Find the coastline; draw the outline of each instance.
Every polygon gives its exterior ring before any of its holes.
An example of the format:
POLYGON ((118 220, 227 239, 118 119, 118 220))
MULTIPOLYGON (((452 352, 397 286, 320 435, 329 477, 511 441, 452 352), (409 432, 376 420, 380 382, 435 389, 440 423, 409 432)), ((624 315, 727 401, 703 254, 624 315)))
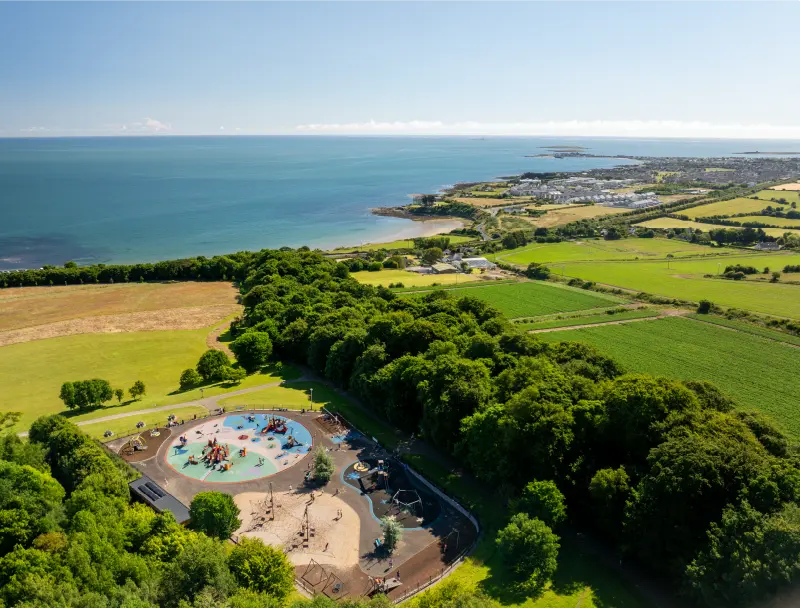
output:
POLYGON ((413 216, 403 212, 402 208, 381 208, 379 213, 372 210, 374 215, 384 217, 392 217, 405 220, 412 220, 412 222, 402 222, 402 227, 398 226, 397 230, 381 236, 373 240, 364 240, 360 243, 336 245, 328 250, 356 248, 360 245, 371 245, 421 237, 428 237, 449 232, 453 230, 467 227, 471 222, 463 218, 443 217, 427 217, 413 216))

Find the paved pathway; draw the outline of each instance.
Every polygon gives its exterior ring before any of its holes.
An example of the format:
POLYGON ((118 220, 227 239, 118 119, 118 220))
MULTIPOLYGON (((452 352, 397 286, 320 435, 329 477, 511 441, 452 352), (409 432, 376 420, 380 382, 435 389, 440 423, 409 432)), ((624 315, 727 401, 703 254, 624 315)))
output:
MULTIPOLYGON (((245 394, 280 385, 306 381, 305 375, 296 379, 287 381, 276 381, 234 391, 227 392, 201 399, 193 400, 169 405, 124 412, 101 417, 78 421, 73 422, 78 426, 82 426, 95 423, 111 421, 129 417, 133 417, 154 412, 165 411, 176 409, 189 406, 200 406, 204 407, 210 411, 218 407, 218 402, 222 399, 233 396, 245 394)), ((28 432, 22 432, 18 434, 21 437, 27 437, 28 432)))

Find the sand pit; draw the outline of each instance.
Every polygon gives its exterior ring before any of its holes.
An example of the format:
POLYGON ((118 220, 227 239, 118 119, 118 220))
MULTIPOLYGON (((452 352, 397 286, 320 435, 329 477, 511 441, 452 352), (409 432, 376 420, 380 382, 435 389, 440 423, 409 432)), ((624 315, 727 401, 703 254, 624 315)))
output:
POLYGON ((311 502, 310 493, 304 492, 274 492, 275 520, 270 519, 269 493, 253 492, 242 493, 235 496, 235 501, 241 512, 242 523, 237 535, 259 538, 267 544, 283 548, 294 565, 299 566, 308 564, 312 559, 318 563, 344 569, 359 565, 360 522, 357 513, 341 499, 326 492, 314 491, 315 499, 311 502), (302 531, 306 507, 308 507, 309 532, 306 546, 305 536, 302 531))

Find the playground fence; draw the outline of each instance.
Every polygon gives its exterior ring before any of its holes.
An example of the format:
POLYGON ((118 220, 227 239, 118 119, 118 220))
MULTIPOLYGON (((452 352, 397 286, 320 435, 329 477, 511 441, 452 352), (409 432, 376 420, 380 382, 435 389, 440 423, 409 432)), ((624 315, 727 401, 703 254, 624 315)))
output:
POLYGON ((476 543, 474 541, 471 546, 463 551, 447 566, 441 569, 437 575, 432 575, 426 580, 417 581, 416 584, 410 584, 407 590, 401 596, 392 599, 393 604, 398 604, 425 590, 449 575, 462 563, 465 558, 473 549, 476 543))

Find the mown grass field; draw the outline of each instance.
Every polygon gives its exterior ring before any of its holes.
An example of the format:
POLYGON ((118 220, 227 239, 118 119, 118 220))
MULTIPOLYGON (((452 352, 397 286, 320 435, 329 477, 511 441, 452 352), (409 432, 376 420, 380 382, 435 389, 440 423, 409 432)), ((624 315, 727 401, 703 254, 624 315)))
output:
POLYGON ((632 311, 621 312, 613 314, 602 313, 591 315, 548 320, 516 324, 516 327, 526 330, 535 330, 548 329, 605 323, 658 316, 659 312, 656 310, 630 310, 632 311))
POLYGON ((722 228, 728 228, 727 226, 684 220, 668 217, 661 217, 635 224, 636 227, 640 227, 658 229, 685 229, 689 228, 695 230, 699 229, 706 232, 713 229, 722 228))
POLYGON ((467 274, 458 273, 448 274, 420 274, 398 269, 385 269, 376 272, 364 271, 352 273, 352 277, 362 283, 370 285, 382 285, 387 287, 393 283, 401 283, 406 287, 441 285, 468 283, 481 280, 481 275, 477 273, 467 274))
POLYGON ((800 192, 796 191, 781 191, 769 189, 767 190, 763 190, 753 195, 765 201, 772 201, 772 199, 783 199, 790 203, 794 202, 800 204, 800 192))
POLYGON ((228 282, 181 282, 177 283, 135 283, 9 288, 0 290, 0 332, 27 327, 72 320, 133 313, 156 312, 162 313, 167 310, 201 307, 214 309, 214 319, 220 319, 242 308, 237 304, 238 291, 228 282))
POLYGON ((343 398, 326 386, 316 382, 293 382, 286 385, 267 388, 240 395, 231 396, 220 400, 219 404, 228 408, 243 406, 257 408, 285 408, 294 410, 309 409, 311 404, 309 389, 313 389, 313 405, 315 410, 332 403, 336 403, 343 398))
POLYGON ((509 318, 530 317, 541 315, 602 307, 625 301, 614 296, 542 282, 518 282, 448 290, 454 297, 471 296, 484 300, 501 311, 509 318))
POLYGON ((724 270, 725 266, 734 263, 754 266, 760 269, 767 266, 778 270, 787 264, 800 264, 800 254, 786 254, 780 253, 727 256, 665 261, 576 262, 564 264, 564 272, 568 276, 633 290, 696 302, 702 299, 707 299, 718 305, 740 308, 771 315, 800 319, 800 286, 762 281, 732 281, 714 278, 704 278, 705 274, 715 275, 724 270))
POLYGON ((749 198, 736 198, 730 200, 715 202, 683 210, 677 213, 681 215, 685 215, 692 219, 700 217, 723 216, 727 216, 740 213, 750 213, 763 210, 768 204, 761 200, 756 200, 749 198))
POLYGON ((533 219, 532 222, 535 226, 544 227, 553 227, 563 225, 575 221, 610 215, 614 215, 630 211, 629 209, 619 209, 601 206, 602 205, 588 205, 586 206, 565 206, 565 208, 548 211, 545 215, 533 219))
POLYGON ((800 219, 790 219, 778 217, 764 216, 745 216, 733 218, 731 218, 743 223, 748 222, 756 222, 781 227, 786 227, 800 229, 800 219))
POLYGON ((104 442, 129 435, 138 431, 143 432, 148 429, 163 426, 167 423, 167 415, 174 414, 179 421, 183 419, 190 420, 195 414, 199 418, 208 415, 208 410, 201 406, 186 406, 167 411, 151 412, 109 421, 81 425, 81 430, 93 437, 104 442), (108 429, 115 434, 108 438, 103 436, 108 429), (145 426, 141 429, 136 428, 137 422, 144 422, 145 426))
POLYGON ((788 433, 795 439, 800 439, 800 411, 797 407, 797 397, 800 393, 800 378, 794 372, 800 365, 800 349, 760 337, 689 319, 675 317, 644 322, 606 326, 540 334, 540 338, 549 342, 574 341, 590 343, 619 361, 627 370, 684 379, 709 380, 732 396, 742 407, 760 410, 768 414, 788 433))
POLYGON ((546 263, 580 261, 648 258, 659 259, 671 255, 675 257, 682 257, 714 254, 720 251, 705 246, 688 243, 679 239, 654 238, 650 239, 631 238, 611 241, 599 239, 589 239, 581 241, 554 243, 533 243, 521 248, 501 251, 488 257, 508 263, 526 266, 531 262, 546 263))

